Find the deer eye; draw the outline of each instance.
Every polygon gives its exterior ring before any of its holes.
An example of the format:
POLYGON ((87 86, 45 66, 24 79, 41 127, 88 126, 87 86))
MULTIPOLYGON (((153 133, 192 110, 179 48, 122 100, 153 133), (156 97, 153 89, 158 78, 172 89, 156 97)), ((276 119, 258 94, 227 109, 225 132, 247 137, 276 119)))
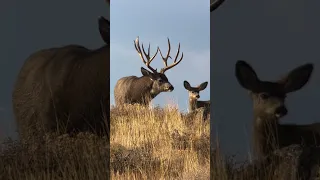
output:
POLYGON ((158 79, 158 81, 159 83, 163 83, 163 80, 162 79, 158 79))
POLYGON ((260 96, 262 99, 267 99, 271 96, 267 93, 261 93, 260 96))

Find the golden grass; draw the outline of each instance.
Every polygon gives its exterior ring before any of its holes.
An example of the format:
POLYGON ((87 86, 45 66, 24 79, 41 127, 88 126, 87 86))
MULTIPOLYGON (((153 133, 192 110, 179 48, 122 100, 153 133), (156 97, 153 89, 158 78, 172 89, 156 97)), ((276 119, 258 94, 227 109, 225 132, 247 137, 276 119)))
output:
POLYGON ((64 135, 57 137, 53 135, 49 135, 44 139, 37 142, 29 142, 23 144, 17 141, 9 140, 3 144, 4 148, 1 150, 0 159, 0 179, 3 180, 49 180, 76 180, 86 179, 91 180, 106 179, 108 172, 108 164, 109 155, 108 151, 107 140, 88 133, 81 133, 74 137, 64 135))
POLYGON ((30 142, 22 143, 18 141, 8 139, 2 144, 0 152, 0 180, 73 180, 102 180, 109 179, 109 175, 113 179, 183 179, 209 179, 210 171, 209 151, 210 147, 210 127, 209 122, 203 122, 200 115, 184 116, 175 108, 156 108, 152 110, 137 105, 120 108, 111 108, 110 137, 111 147, 109 151, 108 139, 105 137, 101 137, 88 133, 81 133, 74 136, 64 135, 58 136, 50 134, 43 138, 30 142))
MULTIPOLYGON (((284 150, 283 152, 279 151, 262 159, 262 160, 250 162, 247 159, 243 162, 236 162, 233 156, 223 156, 220 150, 218 140, 217 142, 217 146, 215 150, 211 152, 210 156, 211 160, 210 168, 211 180, 258 180, 256 179, 264 180, 301 180, 304 174, 311 169, 306 168, 307 171, 299 171, 304 165, 298 163, 304 162, 308 164, 307 161, 311 161, 308 156, 304 156, 301 162, 297 161, 296 162, 297 158, 300 154, 299 150, 295 151, 293 147, 299 145, 294 145, 291 147, 293 151, 287 150, 289 151, 284 150), (300 167, 298 171, 298 166, 300 167)), ((319 155, 313 154, 314 158, 319 158, 319 155)), ((320 176, 320 167, 319 169, 315 169, 320 176)), ((313 163, 318 163, 320 162, 313 161, 313 163)))
POLYGON ((149 108, 136 105, 134 106, 128 106, 121 108, 112 108, 111 113, 110 139, 111 147, 111 179, 118 179, 209 179, 210 173, 210 127, 209 122, 202 122, 201 115, 187 116, 182 115, 177 108, 170 107, 149 109, 149 108))

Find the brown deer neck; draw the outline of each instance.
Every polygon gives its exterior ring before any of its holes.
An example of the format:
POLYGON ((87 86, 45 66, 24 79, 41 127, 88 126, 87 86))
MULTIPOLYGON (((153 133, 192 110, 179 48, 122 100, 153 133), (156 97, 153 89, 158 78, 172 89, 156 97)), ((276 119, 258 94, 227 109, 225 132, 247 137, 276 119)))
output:
POLYGON ((146 101, 149 101, 156 97, 159 93, 160 92, 154 92, 152 91, 153 87, 153 81, 149 78, 151 77, 143 76, 139 78, 140 83, 139 84, 141 92, 140 90, 140 92, 145 94, 142 94, 146 101))
POLYGON ((189 98, 189 110, 192 111, 196 110, 198 108, 197 105, 197 99, 190 97, 189 98))
POLYGON ((279 144, 278 133, 279 128, 278 119, 274 117, 270 117, 270 115, 268 115, 260 113, 254 113, 253 134, 253 145, 254 151, 257 156, 264 156, 278 148, 279 144))

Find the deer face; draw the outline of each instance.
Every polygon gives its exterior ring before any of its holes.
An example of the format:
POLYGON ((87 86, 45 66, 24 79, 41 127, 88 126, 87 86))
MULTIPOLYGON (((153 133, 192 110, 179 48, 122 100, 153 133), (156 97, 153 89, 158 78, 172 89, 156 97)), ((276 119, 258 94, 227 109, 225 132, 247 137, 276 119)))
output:
POLYGON ((275 82, 263 81, 259 80, 257 75, 251 66, 244 61, 238 61, 236 64, 235 73, 238 81, 241 86, 249 91, 253 101, 254 113, 259 116, 269 117, 277 120, 282 117, 286 115, 288 111, 285 105, 286 94, 292 92, 296 91, 302 88, 308 81, 310 77, 313 70, 313 64, 306 64, 298 67, 287 73, 287 75, 275 82))
POLYGON ((285 99, 286 95, 283 93, 263 92, 257 92, 249 91, 253 101, 254 112, 259 113, 257 114, 265 115, 268 117, 272 117, 278 119, 284 116, 288 113, 287 109, 285 105, 285 99))
POLYGON ((185 89, 187 89, 189 93, 189 97, 190 99, 194 99, 196 100, 200 98, 200 94, 199 93, 207 87, 208 83, 209 82, 205 82, 196 87, 192 87, 189 83, 188 81, 184 81, 184 85, 185 89))
POLYGON ((161 92, 171 92, 175 89, 174 88, 170 82, 169 83, 168 79, 165 74, 159 73, 153 73, 149 71, 142 67, 141 68, 141 73, 145 76, 149 77, 152 81, 152 88, 151 93, 157 94, 161 92))

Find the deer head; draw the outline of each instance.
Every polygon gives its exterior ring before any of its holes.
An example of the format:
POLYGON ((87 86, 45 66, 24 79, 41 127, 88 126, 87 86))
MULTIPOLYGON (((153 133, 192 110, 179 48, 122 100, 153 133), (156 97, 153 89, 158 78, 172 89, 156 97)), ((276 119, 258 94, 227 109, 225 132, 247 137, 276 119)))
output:
POLYGON ((307 63, 309 64, 302 65, 292 70, 288 73, 282 78, 277 81, 273 82, 267 81, 261 81, 258 77, 256 73, 250 65, 244 61, 237 61, 235 69, 235 74, 238 81, 240 85, 244 88, 248 90, 253 100, 253 103, 255 116, 262 117, 278 121, 282 117, 286 115, 288 111, 285 105, 285 99, 287 94, 298 90, 302 88, 308 81, 312 73, 313 69, 313 64, 307 63))
POLYGON ((199 93, 207 87, 208 83, 209 82, 204 82, 199 85, 195 87, 192 87, 189 83, 188 81, 184 81, 184 86, 187 91, 188 89, 189 94, 189 98, 191 99, 195 99, 196 100, 200 98, 200 94, 199 93))
POLYGON ((139 42, 139 37, 137 37, 134 43, 135 47, 135 48, 143 62, 147 67, 150 71, 149 71, 141 66, 141 71, 142 75, 150 78, 153 82, 153 88, 151 89, 156 89, 160 92, 161 91, 168 91, 170 92, 174 90, 174 88, 169 81, 165 74, 166 71, 172 68, 177 65, 182 61, 183 57, 183 53, 182 52, 181 58, 177 61, 178 55, 179 57, 180 47, 180 42, 179 44, 178 51, 175 58, 174 63, 168 66, 167 62, 168 58, 172 58, 170 56, 170 49, 171 51, 170 42, 168 38, 168 44, 169 48, 166 57, 163 57, 160 48, 158 47, 156 52, 151 58, 150 55, 150 44, 149 42, 148 53, 146 53, 142 43, 142 51, 139 42), (160 70, 158 73, 156 68, 155 70, 150 64, 152 61, 156 56, 159 51, 164 62, 165 67, 160 70), (144 56, 145 56, 147 60, 145 60, 144 56))

